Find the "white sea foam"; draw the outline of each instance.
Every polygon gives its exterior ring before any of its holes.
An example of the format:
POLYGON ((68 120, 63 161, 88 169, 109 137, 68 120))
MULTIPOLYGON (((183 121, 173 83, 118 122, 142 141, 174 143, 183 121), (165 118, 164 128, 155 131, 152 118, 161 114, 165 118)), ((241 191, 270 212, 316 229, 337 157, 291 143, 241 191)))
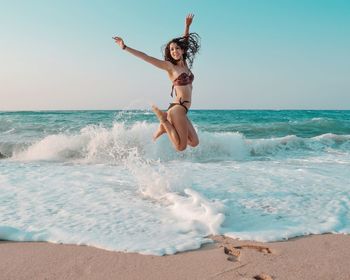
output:
MULTIPOLYGON (((178 158, 178 153, 174 152, 164 135, 156 144, 152 143, 152 134, 156 128, 156 124, 148 124, 144 122, 139 122, 128 128, 122 123, 115 123, 112 128, 107 128, 99 126, 88 126, 80 130, 80 133, 71 135, 65 134, 50 135, 40 140, 23 150, 18 149, 13 152, 12 158, 16 160, 55 160, 82 159, 93 162, 116 162, 126 157, 131 153, 137 153, 148 159, 166 159, 170 160, 178 158)), ((247 157, 249 152, 242 134, 238 133, 212 133, 202 132, 201 135, 201 145, 193 151, 190 147, 185 153, 180 154, 183 157, 191 157, 207 159, 219 159, 223 157, 230 157, 238 160, 247 157)))
MULTIPOLYGON (((160 255, 198 248, 202 244, 210 241, 206 236, 220 232, 220 226, 224 219, 223 206, 220 201, 210 201, 196 191, 190 188, 191 182, 177 175, 175 171, 182 172, 178 165, 170 169, 158 162, 149 163, 143 160, 135 150, 123 158, 117 166, 100 164, 89 165, 73 163, 69 165, 51 162, 36 164, 27 160, 26 167, 17 171, 16 177, 9 168, 1 178, 2 191, 0 198, 3 202, 0 206, 2 213, 0 220, 0 238, 21 241, 48 241, 58 243, 84 244, 111 250, 126 251, 160 255), (25 178, 19 182, 17 178, 25 178)), ((17 169, 21 162, 17 160, 8 163, 17 169)))
POLYGON ((46 136, 30 144, 13 147, 11 159, 0 160, 0 238, 21 241, 46 241, 60 243, 85 244, 106 249, 160 255, 197 248, 209 241, 208 234, 223 234, 243 239, 270 241, 285 239, 300 235, 329 232, 350 233, 350 179, 348 175, 350 163, 350 155, 347 149, 350 141, 350 135, 324 134, 316 137, 306 138, 289 135, 284 137, 264 139, 247 139, 243 134, 234 132, 214 133, 199 131, 200 146, 181 153, 174 152, 165 135, 154 144, 151 139, 157 124, 139 122, 129 126, 115 121, 112 127, 87 126, 75 133, 64 133, 46 136))
POLYGON ((27 147, 14 147, 12 153, 12 159, 29 161, 36 160, 77 160, 94 163, 109 163, 114 164, 122 162, 124 158, 128 158, 130 154, 135 153, 139 154, 141 158, 148 160, 163 160, 168 161, 181 158, 208 161, 228 159, 233 160, 246 160, 253 156, 279 155, 297 151, 314 151, 321 152, 328 148, 341 147, 350 147, 350 135, 338 135, 329 133, 310 138, 303 138, 292 135, 277 138, 263 139, 246 139, 243 134, 235 132, 212 133, 199 131, 201 144, 195 149, 189 148, 184 152, 179 154, 173 150, 166 136, 164 136, 154 144, 151 140, 157 125, 144 122, 137 122, 129 128, 122 123, 115 122, 111 128, 100 126, 89 126, 85 127, 75 134, 63 134, 49 135, 27 147))

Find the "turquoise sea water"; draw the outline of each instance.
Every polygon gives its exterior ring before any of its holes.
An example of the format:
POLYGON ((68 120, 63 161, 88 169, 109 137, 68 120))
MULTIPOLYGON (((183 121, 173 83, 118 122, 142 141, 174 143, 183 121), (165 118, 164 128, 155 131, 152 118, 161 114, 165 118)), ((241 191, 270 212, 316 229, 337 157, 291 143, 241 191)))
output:
POLYGON ((207 236, 211 234, 223 234, 234 237, 264 241, 273 241, 314 233, 350 233, 350 111, 191 110, 188 115, 196 127, 200 140, 200 145, 180 153, 174 151, 165 134, 155 144, 151 137, 157 126, 156 119, 151 111, 126 111, 74 111, 0 112, 0 152, 3 157, 0 161, 0 239, 17 240, 37 240, 62 243, 86 244, 111 250, 128 251, 161 255, 197 248, 208 240, 207 236))

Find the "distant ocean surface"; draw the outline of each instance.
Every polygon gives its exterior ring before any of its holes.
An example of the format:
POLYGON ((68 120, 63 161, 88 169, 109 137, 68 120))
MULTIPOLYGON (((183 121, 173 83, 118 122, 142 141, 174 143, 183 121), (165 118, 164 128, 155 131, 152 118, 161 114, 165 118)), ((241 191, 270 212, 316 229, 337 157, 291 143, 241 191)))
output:
POLYGON ((84 244, 110 250, 158 255, 168 254, 198 248, 204 243, 209 242, 208 235, 221 234, 236 238, 263 241, 276 241, 304 235, 326 233, 350 233, 350 111, 198 110, 190 110, 189 115, 199 133, 200 145, 180 153, 174 151, 166 135, 153 143, 152 136, 158 122, 151 111, 131 110, 127 111, 49 111, 27 112, 0 112, 0 191, 0 239, 19 241, 43 241, 71 244, 84 244))

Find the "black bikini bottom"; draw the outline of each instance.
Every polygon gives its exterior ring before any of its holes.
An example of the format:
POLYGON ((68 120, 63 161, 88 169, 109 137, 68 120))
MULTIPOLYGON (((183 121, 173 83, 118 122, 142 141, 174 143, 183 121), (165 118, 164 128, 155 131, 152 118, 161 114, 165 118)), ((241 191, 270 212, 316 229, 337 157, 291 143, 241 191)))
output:
POLYGON ((183 104, 187 102, 187 103, 191 103, 188 101, 181 101, 181 99, 180 97, 179 103, 170 103, 169 107, 168 107, 167 111, 174 106, 179 105, 183 107, 183 109, 184 107, 186 111, 186 115, 188 112, 188 108, 183 104))

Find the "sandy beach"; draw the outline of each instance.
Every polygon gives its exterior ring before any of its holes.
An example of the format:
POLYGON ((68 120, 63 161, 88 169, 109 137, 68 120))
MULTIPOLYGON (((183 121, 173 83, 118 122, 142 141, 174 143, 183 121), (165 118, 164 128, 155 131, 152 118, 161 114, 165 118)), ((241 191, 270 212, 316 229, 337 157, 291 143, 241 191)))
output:
POLYGON ((91 247, 34 242, 16 242, 0 241, 0 279, 143 279, 285 279, 350 279, 350 267, 348 263, 350 256, 350 235, 342 235, 324 234, 298 238, 283 242, 263 243, 236 240, 220 236, 211 237, 215 242, 197 250, 162 257, 118 252, 112 252, 91 247))

